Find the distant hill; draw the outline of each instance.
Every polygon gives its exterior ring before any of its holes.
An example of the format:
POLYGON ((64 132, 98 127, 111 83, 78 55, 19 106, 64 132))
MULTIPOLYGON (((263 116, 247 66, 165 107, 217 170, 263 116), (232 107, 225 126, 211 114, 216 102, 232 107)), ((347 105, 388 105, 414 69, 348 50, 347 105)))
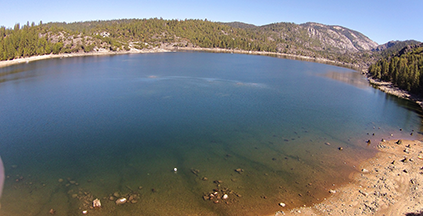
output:
POLYGON ((257 27, 258 26, 252 25, 254 24, 249 24, 241 22, 228 22, 226 23, 222 22, 221 24, 227 25, 232 27, 234 28, 238 28, 249 29, 257 27))
POLYGON ((388 57, 399 51, 405 47, 409 45, 415 45, 421 43, 421 42, 413 40, 408 40, 404 41, 390 41, 384 44, 378 46, 372 51, 379 52, 381 56, 382 57, 388 57))
POLYGON ((255 30, 262 31, 267 35, 273 39, 280 39, 284 40, 289 44, 296 44, 305 48, 318 51, 329 50, 341 53, 363 51, 369 51, 377 47, 378 44, 359 32, 351 30, 347 28, 339 26, 333 26, 310 22, 298 25, 293 23, 278 23, 261 26, 256 28, 255 30))

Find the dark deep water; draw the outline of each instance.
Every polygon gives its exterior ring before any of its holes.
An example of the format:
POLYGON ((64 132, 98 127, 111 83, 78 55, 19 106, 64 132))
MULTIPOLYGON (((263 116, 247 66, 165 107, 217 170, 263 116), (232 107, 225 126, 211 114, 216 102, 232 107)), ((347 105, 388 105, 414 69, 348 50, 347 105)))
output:
POLYGON ((56 209, 56 215, 81 215, 82 210, 88 210, 90 215, 245 215, 270 214, 281 209, 278 202, 285 202, 289 208, 319 202, 333 186, 348 182, 348 174, 354 171, 358 161, 371 157, 375 153, 374 148, 380 139, 415 138, 422 130, 422 116, 418 106, 410 102, 392 97, 370 87, 362 76, 352 70, 322 64, 260 56, 190 52, 177 53, 147 54, 54 59, 0 68, 0 153, 8 176, 1 201, 0 215, 46 215, 51 208, 56 209), (208 195, 216 188, 219 194, 228 193, 228 200, 204 200, 202 195, 208 195), (110 198, 115 192, 135 202, 117 206, 110 198), (103 203, 103 209, 95 210, 88 208, 96 197, 103 203), (367 139, 372 139, 372 146, 365 143, 367 139))

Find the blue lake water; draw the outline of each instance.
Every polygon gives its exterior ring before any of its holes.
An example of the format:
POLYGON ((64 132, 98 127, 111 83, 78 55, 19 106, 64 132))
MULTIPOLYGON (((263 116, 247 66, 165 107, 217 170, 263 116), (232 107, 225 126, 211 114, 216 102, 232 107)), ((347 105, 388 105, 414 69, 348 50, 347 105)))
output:
POLYGON ((352 70, 329 65, 263 56, 190 52, 87 57, 54 59, 0 68, 0 154, 4 161, 7 177, 1 201, 0 215, 45 215, 53 208, 57 215, 81 215, 83 210, 88 210, 90 215, 251 215, 270 214, 281 209, 277 203, 284 202, 290 208, 315 203, 328 195, 328 190, 347 182, 350 173, 356 171, 358 162, 374 155, 375 147, 380 139, 415 139, 423 132, 421 111, 417 105, 385 94, 369 86, 364 77, 352 70), (104 206, 100 209, 90 209, 91 202, 98 197, 104 206), (129 203, 115 205, 115 199, 126 197, 129 203), (214 199, 208 199, 213 192, 218 193, 214 199), (220 198, 227 193, 228 199, 220 198), (369 138, 373 144, 367 145, 369 138))

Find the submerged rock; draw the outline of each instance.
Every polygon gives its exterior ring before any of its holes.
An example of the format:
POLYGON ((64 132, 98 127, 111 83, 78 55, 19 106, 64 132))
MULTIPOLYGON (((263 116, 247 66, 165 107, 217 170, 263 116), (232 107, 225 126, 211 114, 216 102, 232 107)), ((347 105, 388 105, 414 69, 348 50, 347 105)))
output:
POLYGON ((96 208, 101 208, 101 203, 99 199, 97 197, 94 201, 93 199, 93 207, 96 208))
POLYGON ((121 199, 117 199, 116 202, 117 205, 121 205, 126 203, 127 201, 127 199, 125 198, 119 198, 121 199))
POLYGON ((198 176, 198 174, 200 171, 200 170, 192 168, 191 171, 194 175, 198 176))
POLYGON ((240 174, 243 172, 244 172, 244 170, 240 168, 235 169, 236 172, 240 174))

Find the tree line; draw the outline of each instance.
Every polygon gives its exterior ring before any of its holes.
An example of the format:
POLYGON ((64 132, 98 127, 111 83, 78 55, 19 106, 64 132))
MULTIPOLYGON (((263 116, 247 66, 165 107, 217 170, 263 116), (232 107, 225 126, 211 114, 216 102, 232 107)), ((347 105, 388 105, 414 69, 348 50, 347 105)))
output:
MULTIPOLYGON (((92 51, 95 46, 106 48, 115 51, 119 49, 128 49, 129 42, 139 42, 139 44, 150 43, 153 47, 165 43, 176 43, 176 46, 186 46, 187 42, 194 46, 208 48, 220 48, 275 52, 276 44, 269 43, 265 36, 240 29, 235 28, 222 24, 201 20, 166 20, 154 18, 154 19, 113 20, 111 21, 96 21, 73 23, 51 23, 34 25, 34 23, 21 26, 17 23, 14 28, 10 29, 3 27, 0 28, 0 60, 7 60, 36 55, 65 53, 82 51, 87 52, 92 51), (72 44, 68 38, 73 36, 84 38, 85 44, 72 44), (106 32, 111 35, 103 37, 98 34, 102 32, 106 32), (66 37, 59 37, 59 40, 55 40, 53 36, 66 35, 66 37)), ((148 48, 141 45, 136 48, 148 48)))
POLYGON ((189 47, 216 48, 251 51, 265 51, 328 59, 340 62, 365 65, 375 61, 375 55, 369 52, 348 52, 325 45, 327 48, 320 48, 320 41, 310 38, 305 28, 293 23, 277 23, 259 27, 251 25, 232 23, 221 23, 198 19, 168 20, 157 18, 151 19, 127 19, 103 21, 95 21, 68 23, 28 23, 22 26, 18 24, 9 29, 4 27, 0 27, 0 60, 7 60, 36 55, 81 52, 89 52, 103 49, 112 51, 125 50, 132 48, 143 49, 150 49, 165 44, 177 47, 189 47))
POLYGON ((16 24, 13 29, 7 29, 4 27, 0 27, 0 60, 10 60, 16 58, 47 54, 54 53, 59 53, 57 45, 48 41, 46 37, 40 36, 40 30, 33 22, 32 25, 26 24, 21 29, 20 24, 16 24))
POLYGON ((395 54, 385 58, 381 59, 374 64, 369 67, 369 74, 374 78, 385 81, 391 82, 400 88, 419 95, 423 95, 423 43, 416 45, 412 46, 408 46, 404 48, 395 54))

